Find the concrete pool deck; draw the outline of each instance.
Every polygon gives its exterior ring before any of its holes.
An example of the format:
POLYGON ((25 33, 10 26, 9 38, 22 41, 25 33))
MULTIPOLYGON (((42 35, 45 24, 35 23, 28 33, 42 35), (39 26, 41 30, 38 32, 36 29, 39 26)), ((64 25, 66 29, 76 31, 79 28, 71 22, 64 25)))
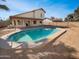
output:
POLYGON ((73 49, 77 52, 73 53, 73 54, 76 59, 79 59, 79 27, 73 27, 69 28, 67 32, 65 32, 67 33, 63 35, 59 38, 58 38, 57 42, 60 42, 58 43, 62 42, 66 45, 72 47, 73 47, 73 49))
POLYGON ((58 38, 54 43, 52 42, 51 42, 45 46, 43 47, 41 47, 37 49, 36 48, 34 49, 14 49, 16 50, 8 49, 1 49, 0 47, 0 56, 6 56, 4 57, 0 57, 0 59, 79 59, 79 27, 71 27, 69 28, 63 28, 68 30, 67 31, 67 32, 58 38), (76 51, 76 52, 73 50, 74 48, 76 51))
POLYGON ((2 29, 1 27, 0 32, 0 37, 7 34, 15 31, 15 29, 10 29, 4 28, 2 29))
MULTIPOLYGON (((75 54, 77 58, 79 57, 79 54, 76 54, 73 52, 72 53, 67 50, 73 49, 70 47, 73 47, 77 50, 79 51, 79 42, 78 37, 79 39, 79 35, 78 31, 79 33, 79 28, 67 28, 67 32, 58 38, 54 43, 54 46, 52 42, 51 42, 45 46, 43 47, 32 49, 12 49, 14 50, 10 49, 0 49, 0 56, 3 56, 1 55, 5 56, 5 55, 9 57, 3 57, 3 59, 11 59, 11 58, 15 59, 19 58, 17 59, 36 59, 34 58, 38 59, 42 59, 40 58, 45 59, 72 59, 69 57, 72 57, 72 54, 75 54), (24 56, 21 56, 22 55, 24 56)), ((79 52, 75 52, 78 53, 79 53, 79 52)))
MULTIPOLYGON (((0 45, 0 47, 2 47, 2 48, 13 48, 20 45, 21 44, 15 43, 15 42, 8 41, 7 39, 11 34, 21 31, 20 29, 5 29, 5 30, 2 30, 2 32, 5 32, 5 35, 2 35, 0 36, 0 41, 2 41, 0 45), (6 44, 4 44, 4 42, 7 43, 7 45, 6 44), (13 46, 11 46, 13 44, 13 46), (3 40, 3 41, 2 40, 3 40), (3 42, 3 43, 2 43, 3 42), (8 45, 8 46, 7 46, 8 45)), ((22 43, 21 43, 22 44, 22 43)))
POLYGON ((66 29, 56 28, 58 31, 59 29, 59 31, 55 33, 55 34, 48 37, 48 40, 49 42, 61 35, 65 33, 67 30, 66 29))
POLYGON ((21 31, 20 29, 15 29, 17 30, 11 29, 5 29, 7 30, 2 30, 4 31, 15 30, 7 34, 1 36, 0 38, 5 39, 9 37, 7 36, 11 36, 10 35, 15 33, 21 31))

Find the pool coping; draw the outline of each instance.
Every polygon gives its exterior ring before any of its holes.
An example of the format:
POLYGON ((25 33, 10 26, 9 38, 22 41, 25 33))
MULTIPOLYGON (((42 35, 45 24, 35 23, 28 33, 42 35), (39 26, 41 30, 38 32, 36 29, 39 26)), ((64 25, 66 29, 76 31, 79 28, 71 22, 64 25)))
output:
MULTIPOLYGON (((38 47, 42 45, 43 46, 50 42, 54 42, 56 39, 67 31, 66 29, 57 28, 55 28, 59 30, 59 31, 55 33, 52 35, 51 35, 44 41, 33 44, 34 43, 30 43, 28 47, 26 48, 33 48, 38 46, 38 47)), ((22 48, 23 44, 24 43, 18 43, 9 41, 8 43, 11 45, 12 43, 12 47, 10 48, 22 48)), ((17 32, 23 31, 19 29, 16 29, 16 31, 12 32, 1 37, 2 39, 7 40, 6 38, 7 38, 11 35, 17 32)))
POLYGON ((1 38, 5 40, 7 39, 5 38, 7 38, 11 35, 17 32, 20 32, 22 30, 18 29, 14 29, 16 30, 12 32, 7 34, 0 37, 1 38))
POLYGON ((58 32, 54 33, 54 34, 49 36, 45 41, 38 43, 37 44, 37 45, 30 47, 28 48, 31 48, 38 47, 36 48, 45 46, 49 43, 52 42, 52 43, 56 41, 57 39, 58 38, 62 35, 68 30, 60 28, 59 28, 55 28, 59 30, 58 32), (41 44, 40 45, 40 43, 41 43, 41 44))
POLYGON ((59 37, 67 31, 66 29, 56 28, 56 29, 60 30, 59 31, 49 37, 48 40, 49 42, 59 37), (52 36, 53 36, 53 37, 52 38, 52 36))

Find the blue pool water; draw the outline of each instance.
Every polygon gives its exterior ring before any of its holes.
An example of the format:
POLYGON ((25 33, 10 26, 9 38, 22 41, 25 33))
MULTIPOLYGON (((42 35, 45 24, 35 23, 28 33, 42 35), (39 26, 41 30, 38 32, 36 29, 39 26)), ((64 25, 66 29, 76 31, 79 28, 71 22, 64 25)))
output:
POLYGON ((8 39, 11 41, 20 42, 39 42, 39 41, 44 39, 51 35, 52 35, 58 31, 57 29, 49 28, 38 28, 36 29, 24 30, 20 32, 18 32, 14 34, 11 35, 11 37, 10 35, 8 39))

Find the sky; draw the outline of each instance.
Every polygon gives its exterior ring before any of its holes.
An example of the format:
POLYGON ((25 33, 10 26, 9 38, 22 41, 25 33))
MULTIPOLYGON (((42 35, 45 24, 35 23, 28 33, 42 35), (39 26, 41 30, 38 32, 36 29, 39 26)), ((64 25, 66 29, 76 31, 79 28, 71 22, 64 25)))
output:
POLYGON ((0 8, 0 18, 5 19, 6 19, 10 16, 25 12, 30 11, 36 9, 43 8, 46 12, 45 17, 51 17, 64 18, 69 14, 74 12, 74 11, 79 5, 79 0, 6 0, 6 2, 4 2, 0 0, 0 4, 4 4, 8 6, 10 10, 10 11, 1 10, 0 8))

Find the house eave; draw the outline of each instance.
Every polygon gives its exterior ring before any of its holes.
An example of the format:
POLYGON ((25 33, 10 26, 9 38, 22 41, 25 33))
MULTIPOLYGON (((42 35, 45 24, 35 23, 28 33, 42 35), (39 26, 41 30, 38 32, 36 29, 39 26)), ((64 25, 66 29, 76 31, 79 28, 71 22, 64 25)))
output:
POLYGON ((24 20, 22 19, 27 20, 29 19, 30 20, 43 20, 45 19, 35 18, 34 18, 22 17, 10 16, 11 21, 12 20, 17 19, 24 20))
POLYGON ((12 16, 16 16, 21 15, 27 13, 33 12, 38 10, 42 10, 45 14, 47 12, 42 8, 38 8, 40 9, 37 9, 30 11, 22 13, 20 13, 12 16))

